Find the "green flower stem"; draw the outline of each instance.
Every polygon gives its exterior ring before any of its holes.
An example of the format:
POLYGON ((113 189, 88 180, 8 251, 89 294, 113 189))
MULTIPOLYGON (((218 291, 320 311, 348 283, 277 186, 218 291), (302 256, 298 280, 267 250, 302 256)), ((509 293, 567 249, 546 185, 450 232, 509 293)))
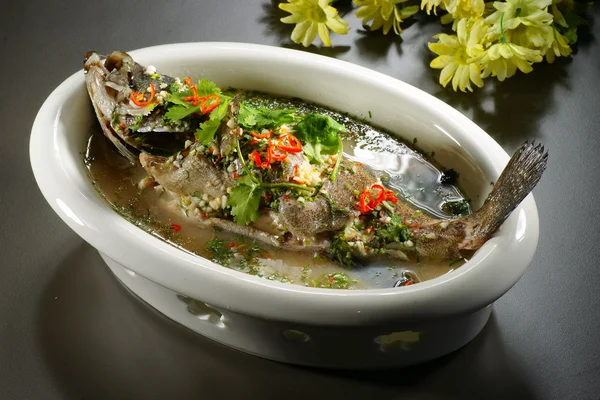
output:
POLYGON ((505 44, 506 42, 504 34, 503 22, 504 12, 500 14, 500 43, 505 44))

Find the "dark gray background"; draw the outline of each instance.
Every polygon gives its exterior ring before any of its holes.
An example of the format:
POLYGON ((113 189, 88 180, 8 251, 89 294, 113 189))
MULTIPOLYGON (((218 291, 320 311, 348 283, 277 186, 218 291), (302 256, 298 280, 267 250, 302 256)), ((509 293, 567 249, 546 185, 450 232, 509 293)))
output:
POLYGON ((419 367, 369 373, 325 371, 284 365, 249 356, 208 341, 167 320, 130 296, 109 272, 96 252, 79 238, 51 211, 35 184, 28 160, 29 132, 35 116, 46 96, 62 81, 81 67, 83 53, 92 48, 105 53, 117 48, 127 50, 159 44, 189 41, 239 41, 293 47, 289 40, 290 29, 277 21, 283 15, 267 1, 123 1, 89 2, 14 1, 0 11, 0 74, 2 93, 0 97, 0 183, 1 259, 0 280, 0 399, 157 399, 218 398, 471 399, 600 399, 600 269, 598 196, 600 127, 600 30, 598 6, 590 13, 597 19, 582 38, 576 56, 548 65, 537 65, 530 75, 519 74, 500 85, 490 82, 475 94, 455 94, 437 85, 437 72, 427 68, 432 56, 425 44, 440 28, 437 20, 424 18, 408 27, 401 38, 366 34, 355 17, 348 15, 352 30, 348 35, 332 37, 336 48, 314 51, 369 67, 410 83, 448 102, 479 124, 510 153, 525 139, 540 139, 551 151, 549 168, 535 192, 541 220, 541 238, 536 257, 519 283, 497 302, 490 322, 471 344, 449 356, 419 367))

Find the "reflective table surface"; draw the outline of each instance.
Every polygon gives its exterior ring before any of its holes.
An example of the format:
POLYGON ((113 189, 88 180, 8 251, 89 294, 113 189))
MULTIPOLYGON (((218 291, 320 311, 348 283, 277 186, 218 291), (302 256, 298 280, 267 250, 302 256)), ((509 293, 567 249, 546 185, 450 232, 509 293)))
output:
MULTIPOLYGON (((291 28, 277 21, 284 15, 269 1, 125 1, 83 2, 68 0, 60 2, 26 1, 7 3, 0 13, 1 95, 0 198, 0 261, 0 399, 230 399, 234 398, 427 399, 600 399, 600 239, 598 201, 600 130, 600 6, 591 11, 592 21, 580 41, 574 57, 536 66, 530 75, 520 73, 500 85, 488 80, 484 89, 471 94, 456 94, 437 85, 437 72, 427 67, 433 57, 425 43, 441 29, 437 19, 421 17, 406 28, 402 38, 365 33, 356 17, 347 15, 351 30, 347 36, 332 36, 335 47, 328 49, 312 47, 306 50, 353 62, 401 79, 446 101, 480 125, 511 154, 524 140, 540 140, 550 151, 549 167, 534 193, 540 214, 540 242, 534 261, 521 280, 495 304, 491 319, 479 336, 463 349, 433 362, 410 368, 370 372, 318 370, 279 364, 231 350, 196 335, 156 313, 128 293, 109 272, 97 252, 73 233, 52 211, 37 188, 29 164, 28 148, 30 127, 42 102, 59 83, 82 67, 83 53, 92 49, 105 53, 115 49, 129 50, 158 44, 199 41, 238 41, 297 48, 289 39, 291 28)), ((343 1, 337 6, 347 11, 349 2, 343 1)))

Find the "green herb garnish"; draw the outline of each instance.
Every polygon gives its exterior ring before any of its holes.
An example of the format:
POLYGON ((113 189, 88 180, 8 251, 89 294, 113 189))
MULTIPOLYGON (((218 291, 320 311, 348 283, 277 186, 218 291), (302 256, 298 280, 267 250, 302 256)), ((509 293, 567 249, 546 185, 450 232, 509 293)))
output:
POLYGON ((222 94, 220 89, 215 84, 215 83, 205 79, 201 79, 196 86, 195 84, 196 94, 190 89, 180 92, 176 91, 176 88, 171 87, 171 92, 167 98, 167 102, 171 104, 168 109, 165 115, 165 118, 172 121, 181 120, 195 113, 201 112, 200 102, 196 102, 196 106, 192 102, 184 100, 183 98, 196 96, 199 97, 205 97, 211 95, 218 95, 221 99, 222 104, 228 102, 222 94))
POLYGON ((233 215, 235 222, 241 225, 246 225, 257 220, 259 215, 259 208, 261 195, 263 190, 260 185, 255 182, 248 176, 244 176, 238 179, 238 185, 233 188, 229 198, 229 202, 232 206, 231 213, 233 215))
POLYGON ((378 242, 376 247, 385 248, 388 243, 402 243, 411 239, 411 230, 403 224, 398 216, 392 214, 390 223, 382 224, 375 229, 375 240, 378 242))
POLYGON ((451 212, 453 216, 461 216, 468 215, 470 211, 470 207, 467 200, 459 200, 457 201, 450 201, 443 203, 443 207, 451 212))
POLYGON ((294 128, 296 135, 303 145, 303 149, 305 154, 310 160, 320 164, 324 161, 323 155, 341 154, 342 142, 338 134, 345 131, 345 127, 337 122, 329 116, 318 114, 306 114, 303 118, 294 128))
POLYGON ((227 113, 227 108, 229 104, 230 98, 223 96, 221 99, 222 103, 214 110, 210 114, 208 120, 200 124, 199 128, 195 131, 195 136, 201 144, 208 145, 213 139, 223 119, 227 113))
POLYGON ((342 233, 335 236, 329 248, 330 257, 341 265, 348 268, 352 267, 352 249, 342 233))
POLYGON ((285 124, 289 124, 295 122, 295 111, 287 109, 271 110, 264 108, 256 108, 243 104, 242 103, 239 113, 239 123, 243 128, 259 130, 266 128, 274 128, 285 124))
POLYGON ((211 260, 227 267, 231 262, 233 258, 233 251, 229 247, 225 245, 225 241, 215 238, 213 238, 207 243, 206 248, 210 253, 211 260))

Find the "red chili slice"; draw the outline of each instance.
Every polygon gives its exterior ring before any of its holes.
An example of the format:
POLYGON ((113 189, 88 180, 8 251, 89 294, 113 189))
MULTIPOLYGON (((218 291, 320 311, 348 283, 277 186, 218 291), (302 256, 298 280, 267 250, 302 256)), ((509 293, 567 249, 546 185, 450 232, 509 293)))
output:
POLYGON ((369 207, 374 208, 382 202, 385 198, 386 193, 385 188, 381 185, 377 184, 373 184, 371 188, 376 189, 380 191, 379 195, 371 201, 369 203, 369 207))
POLYGON ((264 138, 270 138, 272 134, 271 130, 263 134, 261 134, 251 131, 250 133, 253 137, 261 139, 264 138))
POLYGON ((278 142, 278 147, 285 151, 294 153, 301 152, 303 149, 301 142, 292 134, 288 134, 281 136, 278 142), (287 144, 286 142, 287 139, 287 144))
POLYGON ((211 112, 220 105, 220 98, 219 96, 215 94, 211 94, 201 99, 200 108, 200 109, 203 114, 207 114, 211 112))
POLYGON ((155 86, 151 83, 149 86, 151 90, 151 93, 149 99, 144 101, 144 93, 132 92, 130 95, 130 99, 134 104, 138 106, 143 107, 150 105, 153 101, 155 96, 155 86))
POLYGON ((270 162, 279 161, 285 161, 287 158, 287 154, 279 153, 275 150, 277 150, 276 146, 272 143, 269 143, 268 152, 268 157, 270 161, 270 162))
POLYGON ((373 210, 369 205, 370 202, 373 201, 373 197, 367 188, 360 194, 359 199, 359 208, 362 214, 365 214, 373 210))

